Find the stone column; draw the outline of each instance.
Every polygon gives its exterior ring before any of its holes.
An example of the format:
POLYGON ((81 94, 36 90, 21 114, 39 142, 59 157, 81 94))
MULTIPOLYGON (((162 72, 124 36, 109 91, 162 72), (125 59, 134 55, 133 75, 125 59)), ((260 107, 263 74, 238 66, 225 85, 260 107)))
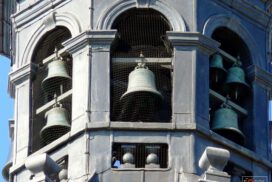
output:
POLYGON ((9 76, 10 82, 10 86, 15 90, 14 119, 15 124, 14 129, 14 141, 13 148, 14 152, 13 165, 24 161, 27 156, 28 156, 31 143, 30 138, 31 133, 30 128, 30 116, 31 106, 30 99, 31 101, 30 94, 30 87, 31 83, 30 76, 34 69, 34 67, 31 63, 27 65, 12 72, 9 76))
POLYGON ((174 49, 174 55, 172 63, 173 65, 173 85, 176 85, 173 88, 173 114, 177 127, 182 127, 191 126, 195 123, 200 123, 208 128, 209 106, 209 71, 209 55, 215 52, 219 44, 219 43, 197 32, 193 33, 189 32, 167 32, 168 38, 172 45, 174 49))

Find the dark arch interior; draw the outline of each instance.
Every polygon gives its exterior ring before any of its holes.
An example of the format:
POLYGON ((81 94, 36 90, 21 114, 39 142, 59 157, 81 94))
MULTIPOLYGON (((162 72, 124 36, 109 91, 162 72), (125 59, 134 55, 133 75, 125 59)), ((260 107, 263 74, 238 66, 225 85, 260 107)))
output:
POLYGON ((160 13, 154 10, 150 9, 138 9, 134 8, 127 11, 118 16, 111 28, 118 30, 118 36, 117 40, 112 47, 111 52, 113 57, 139 57, 141 51, 145 57, 172 57, 172 49, 169 43, 166 38, 166 31, 172 30, 169 23, 165 17, 160 13))
MULTIPOLYGON (((220 27, 216 29, 215 30, 212 35, 212 38, 220 43, 221 43, 220 49, 226 52, 236 58, 239 56, 242 64, 242 67, 245 73, 246 79, 245 77, 246 82, 250 85, 250 83, 247 78, 246 69, 246 68, 252 64, 251 55, 247 45, 246 44, 242 38, 236 33, 229 29, 225 27, 220 27)), ((246 137, 244 146, 253 150, 254 150, 253 135, 253 129, 252 124, 253 118, 252 114, 253 98, 253 94, 251 90, 247 94, 246 98, 242 99, 244 100, 235 104, 237 104, 248 111, 248 115, 243 117, 239 118, 239 129, 243 132, 246 137)), ((227 71, 233 64, 233 63, 228 61, 224 61, 224 67, 227 71)), ((215 107, 214 110, 218 109, 218 107, 215 107)), ((213 109, 212 111, 209 113, 213 113, 213 109)), ((210 106, 212 105, 210 102, 210 106)))
POLYGON ((35 63, 39 63, 45 58, 54 53, 55 48, 60 49, 64 46, 61 45, 61 43, 70 38, 71 38, 71 34, 69 30, 65 27, 63 27, 59 26, 45 34, 41 39, 37 45, 35 49, 34 53, 32 57, 32 62, 35 63))
POLYGON ((251 63, 251 59, 249 50, 247 46, 244 42, 240 37, 240 36, 236 34, 236 33, 225 27, 222 27, 218 28, 213 32, 212 37, 215 40, 221 43, 220 49, 224 50, 226 52, 235 57, 237 57, 239 56, 243 64, 243 66, 244 68, 250 65, 251 63))
MULTIPOLYGON (((62 43, 67 40, 71 38, 71 34, 69 30, 65 27, 58 26, 54 29, 46 33, 40 40, 35 48, 34 53, 31 60, 36 66, 35 72, 32 72, 31 79, 31 91, 32 95, 31 102, 32 107, 31 114, 32 123, 31 125, 32 137, 29 137, 32 139, 31 144, 32 144, 30 152, 34 152, 42 147, 43 145, 42 141, 40 137, 40 131, 46 123, 44 115, 46 113, 42 113, 38 115, 36 113, 36 109, 42 106, 54 98, 48 96, 43 90, 41 85, 43 80, 47 75, 47 66, 42 65, 42 61, 47 57, 54 54, 55 48, 59 49, 63 48, 62 43)), ((69 75, 72 76, 71 67, 72 69, 72 61, 66 63, 68 69, 69 75)), ((68 109, 70 113, 71 107, 71 103, 69 100, 67 103, 63 103, 64 107, 68 109)), ((71 87, 71 83, 65 87, 65 91, 71 87)))

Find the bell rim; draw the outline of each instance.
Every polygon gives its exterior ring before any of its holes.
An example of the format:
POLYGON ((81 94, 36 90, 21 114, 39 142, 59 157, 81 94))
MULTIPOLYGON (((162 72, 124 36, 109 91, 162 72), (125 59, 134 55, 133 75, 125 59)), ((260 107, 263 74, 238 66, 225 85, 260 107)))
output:
POLYGON ((216 70, 220 70, 224 72, 224 74, 228 75, 227 74, 227 70, 224 68, 220 68, 215 66, 211 66, 209 67, 210 71, 216 70))
POLYGON ((129 91, 125 92, 120 98, 121 101, 127 96, 133 93, 135 93, 139 92, 140 94, 140 92, 149 93, 153 93, 160 97, 162 100, 163 98, 162 94, 158 91, 153 90, 149 89, 151 90, 147 89, 143 89, 143 90, 138 91, 140 90, 129 91))
POLYGON ((60 127, 70 129, 71 127, 69 124, 67 125, 52 125, 48 127, 46 127, 46 125, 41 129, 40 134, 41 136, 43 132, 47 129, 49 129, 53 127, 60 127))
POLYGON ((212 131, 215 131, 216 133, 216 131, 229 130, 236 132, 238 134, 239 134, 240 137, 241 135, 242 143, 244 143, 245 139, 245 134, 244 136, 243 132, 236 128, 232 127, 227 127, 229 128, 212 128, 212 131))
POLYGON ((56 140, 57 138, 56 139, 51 141, 52 140, 48 139, 49 138, 44 136, 48 136, 43 133, 48 129, 52 128, 53 127, 57 127, 55 126, 59 127, 61 126, 63 128, 61 129, 66 129, 66 131, 64 131, 64 133, 58 137, 58 138, 68 133, 71 128, 70 124, 69 126, 63 125, 54 125, 54 126, 46 127, 48 128, 44 127, 43 127, 39 134, 40 134, 41 139, 47 144, 48 144, 56 140))
POLYGON ((45 83, 47 81, 53 78, 61 78, 69 80, 72 80, 72 77, 68 75, 69 76, 59 76, 55 74, 55 75, 50 76, 52 77, 48 77, 44 79, 43 80, 41 85, 43 86, 45 83))
POLYGON ((226 82, 223 84, 223 88, 222 89, 225 94, 228 94, 232 89, 229 87, 233 87, 231 86, 235 83, 242 84, 240 85, 242 88, 243 96, 246 96, 250 94, 250 88, 249 84, 241 82, 226 82))

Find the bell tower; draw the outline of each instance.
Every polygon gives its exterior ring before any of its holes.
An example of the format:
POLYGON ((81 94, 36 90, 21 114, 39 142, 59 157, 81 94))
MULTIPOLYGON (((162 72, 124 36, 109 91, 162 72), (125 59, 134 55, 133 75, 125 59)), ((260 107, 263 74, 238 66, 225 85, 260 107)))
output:
POLYGON ((14 121, 11 121, 12 157, 3 170, 7 181, 18 182, 24 181, 39 182, 128 182, 196 182, 237 182, 254 180, 267 182, 272 181, 271 118, 268 117, 270 109, 272 77, 271 72, 271 41, 270 0, 239 0, 235 1, 217 0, 204 1, 200 0, 167 0, 16 0, 15 13, 11 16, 12 24, 12 67, 9 77, 9 92, 15 101, 14 110, 14 121))

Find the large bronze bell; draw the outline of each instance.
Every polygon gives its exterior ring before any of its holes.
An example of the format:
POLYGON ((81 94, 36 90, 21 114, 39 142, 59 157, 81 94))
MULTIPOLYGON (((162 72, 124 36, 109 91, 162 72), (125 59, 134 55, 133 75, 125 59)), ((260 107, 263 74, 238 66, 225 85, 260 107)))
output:
POLYGON ((245 79, 245 73, 244 71, 239 65, 235 64, 228 70, 228 73, 227 78, 223 86, 223 89, 226 95, 227 95, 234 101, 240 101, 246 96, 249 94, 250 87, 249 86, 246 82, 245 79))
POLYGON ((48 64, 48 72, 46 77, 42 82, 42 87, 44 91, 50 94, 51 93, 52 95, 56 93, 58 94, 60 91, 62 85, 62 87, 66 84, 70 82, 71 82, 71 78, 68 73, 67 70, 65 62, 63 61, 59 58, 57 58, 48 64))
POLYGON ((129 75, 128 87, 126 92, 121 96, 120 100, 122 107, 121 114, 120 112, 119 120, 124 121, 140 121, 151 122, 157 120, 156 116, 156 112, 157 112, 161 104, 162 98, 163 98, 160 92, 156 88, 155 77, 154 73, 147 68, 144 63, 139 63, 135 68, 129 75))
POLYGON ((52 109, 47 112, 46 111, 45 117, 47 120, 46 124, 42 129, 40 132, 41 137, 46 145, 47 144, 48 144, 65 134, 70 131, 70 125, 68 121, 68 113, 66 109, 62 108, 62 106, 58 104, 52 108, 52 109))
POLYGON ((243 133, 239 130, 238 120, 238 116, 236 112, 231 109, 227 104, 223 104, 220 109, 216 110, 214 114, 211 126, 211 129, 217 133, 239 144, 243 144, 245 139, 245 137, 243 133))
POLYGON ((221 55, 217 53, 213 55, 210 60, 210 88, 215 89, 213 90, 217 90, 219 89, 221 85, 224 81, 226 77, 227 72, 224 67, 223 64, 223 59, 221 55))
POLYGON ((156 86, 154 73, 147 68, 144 64, 142 66, 141 62, 139 65, 135 67, 135 68, 129 75, 128 87, 126 92, 121 96, 121 100, 126 98, 127 96, 136 92, 148 92, 156 95, 160 97, 162 97, 161 93, 158 90, 157 92, 156 86))

